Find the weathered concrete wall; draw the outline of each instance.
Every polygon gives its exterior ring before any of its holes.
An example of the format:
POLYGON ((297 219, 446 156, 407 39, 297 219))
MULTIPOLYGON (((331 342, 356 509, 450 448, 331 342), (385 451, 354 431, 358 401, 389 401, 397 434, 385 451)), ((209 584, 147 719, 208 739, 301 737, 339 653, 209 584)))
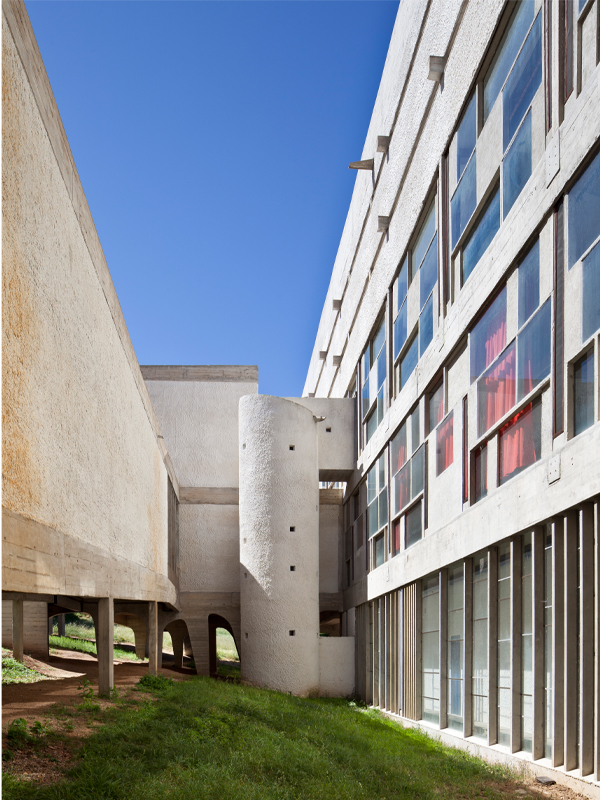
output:
POLYGON ((355 641, 354 636, 344 636, 339 638, 323 637, 319 638, 319 692, 322 697, 347 697, 353 694, 355 689, 355 641))
POLYGON ((167 471, 158 427, 138 366, 23 3, 3 4, 3 470, 4 538, 3 586, 5 590, 96 595, 112 591, 118 596, 175 600, 174 588, 167 579, 167 471))
POLYGON ((319 690, 318 634, 319 630, 319 502, 316 423, 311 412, 296 403, 268 396, 246 396, 240 402, 240 566, 242 678, 250 683, 302 695, 317 694, 319 690))
POLYGON ((181 504, 179 512, 180 546, 180 591, 185 592, 239 592, 239 514, 237 505, 217 505, 205 504, 181 504))

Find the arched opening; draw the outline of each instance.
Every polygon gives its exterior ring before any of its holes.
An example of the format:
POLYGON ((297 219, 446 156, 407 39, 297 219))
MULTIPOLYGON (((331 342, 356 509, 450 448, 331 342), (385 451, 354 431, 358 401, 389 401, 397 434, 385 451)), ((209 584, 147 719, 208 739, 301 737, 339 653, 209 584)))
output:
POLYGON ((184 620, 178 619, 170 622, 165 626, 163 636, 163 648, 168 646, 167 639, 170 639, 172 654, 168 650, 162 654, 162 667, 170 667, 178 671, 185 670, 191 670, 196 671, 188 628, 184 620))
POLYGON ((210 676, 225 680, 238 680, 241 673, 239 652, 232 627, 226 619, 215 613, 208 616, 209 636, 209 664, 210 676))

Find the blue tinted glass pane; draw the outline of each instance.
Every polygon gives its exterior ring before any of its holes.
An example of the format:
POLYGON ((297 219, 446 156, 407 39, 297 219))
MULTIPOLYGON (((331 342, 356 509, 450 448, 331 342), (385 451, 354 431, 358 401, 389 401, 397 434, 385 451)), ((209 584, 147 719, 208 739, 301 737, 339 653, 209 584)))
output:
POLYGON ((373 361, 374 363, 381 349, 385 342, 385 325, 383 320, 380 327, 376 333, 374 338, 373 345, 373 361))
POLYGON ((387 488, 379 494, 379 528, 381 528, 387 524, 388 509, 387 504, 387 488))
POLYGON ((551 356, 551 314, 550 299, 545 303, 518 336, 517 345, 518 352, 517 393, 517 400, 522 399, 550 374, 551 356))
POLYGON ((421 520, 421 503, 419 502, 406 516, 406 547, 408 547, 420 540, 422 535, 421 520))
POLYGON ((521 191, 532 173, 532 153, 531 112, 529 112, 511 146, 503 162, 503 215, 505 219, 521 191))
POLYGON ((519 267, 518 272, 518 323, 519 329, 524 324, 536 309, 539 303, 539 239, 529 252, 519 267))
POLYGON ((412 491, 411 496, 413 498, 423 491, 424 482, 423 478, 424 472, 424 445, 422 445, 413 456, 411 460, 412 491))
POLYGON ((420 282, 420 307, 422 308, 430 294, 437 280, 438 255, 437 248, 437 234, 433 240, 421 267, 420 282))
POLYGON ((592 162, 570 192, 568 196, 569 240, 569 268, 578 261, 581 256, 600 234, 600 153, 598 153, 592 162))
POLYGON ((477 379, 482 373, 503 350, 506 344, 506 287, 504 287, 472 331, 470 337, 470 358, 471 382, 477 379))
POLYGON ((406 340, 407 334, 407 303, 405 302, 399 312, 394 324, 394 359, 397 357, 406 340))
POLYGON ((386 378, 386 368, 387 364, 386 357, 386 348, 384 343, 383 347, 377 361, 377 387, 379 391, 384 382, 386 378))
POLYGON ((504 149, 506 149, 525 114, 542 80, 542 15, 540 12, 535 22, 503 90, 503 115, 504 149))
POLYGON ((580 13, 583 9, 587 1, 588 0, 579 0, 578 9, 578 10, 580 13))
POLYGON ((476 152, 465 171, 451 200, 451 218, 452 240, 452 248, 453 250, 468 221, 476 208, 476 152))
POLYGON ((476 97, 474 93, 457 132, 457 180, 459 179, 475 147, 476 141, 476 97))
POLYGON ((592 425, 594 420, 594 377, 593 350, 590 353, 575 365, 574 373, 575 427, 575 434, 577 435, 592 425))
POLYGON ((418 337, 415 336, 400 364, 400 387, 402 388, 416 367, 418 360, 418 337))
POLYGON ((588 338, 600 328, 600 243, 594 247, 594 248, 583 261, 583 283, 582 292, 583 296, 582 311, 582 342, 588 338))
POLYGON ((367 520, 368 538, 370 538, 377 532, 378 528, 378 505, 376 501, 368 507, 367 512, 367 520))
POLYGON ((406 297, 407 291, 407 283, 408 265, 407 267, 408 258, 405 258, 397 279, 396 310, 401 307, 406 297))
POLYGON ((413 250, 413 275, 418 271, 431 241, 435 233, 435 206, 432 204, 427 217, 423 225, 419 234, 413 250))
POLYGON ((421 313, 419 320, 419 349, 420 357, 422 356, 432 340, 433 334, 433 296, 431 296, 421 313))
POLYGON ((465 246, 463 253, 462 281, 463 285, 467 279, 493 239, 500 226, 500 206, 499 191, 497 190, 490 199, 477 224, 465 246))
POLYGON ((378 422, 377 413, 376 407, 373 412, 367 421, 366 432, 366 438, 368 442, 377 429, 378 422))
POLYGON ((502 87, 534 17, 534 0, 523 0, 516 4, 516 11, 501 42, 493 62, 484 79, 484 121, 486 120, 502 87))

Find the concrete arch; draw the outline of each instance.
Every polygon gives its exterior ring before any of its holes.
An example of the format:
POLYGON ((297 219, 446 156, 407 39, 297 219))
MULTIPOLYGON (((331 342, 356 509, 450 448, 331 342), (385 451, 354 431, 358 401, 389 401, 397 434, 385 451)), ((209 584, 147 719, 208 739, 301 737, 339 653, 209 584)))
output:
POLYGON ((126 626, 132 629, 134 634, 135 652, 137 657, 143 659, 148 655, 148 646, 147 623, 140 615, 129 612, 124 612, 114 614, 114 623, 126 626))
POLYGON ((173 646, 174 658, 174 666, 177 668, 183 668, 183 658, 184 654, 193 657, 193 652, 187 624, 183 619, 179 618, 171 621, 164 627, 163 631, 170 634, 173 646))
POLYGON ((210 614, 208 617, 208 638, 209 660, 209 672, 211 677, 216 677, 217 673, 217 659, 216 636, 216 632, 218 628, 223 628, 231 634, 239 654, 240 652, 240 646, 233 629, 227 619, 217 614, 210 614))

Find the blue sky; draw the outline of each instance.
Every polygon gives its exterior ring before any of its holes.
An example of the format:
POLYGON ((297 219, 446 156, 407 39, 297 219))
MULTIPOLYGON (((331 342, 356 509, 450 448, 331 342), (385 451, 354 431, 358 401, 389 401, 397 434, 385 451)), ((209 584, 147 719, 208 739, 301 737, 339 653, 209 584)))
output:
POLYGON ((332 268, 356 177, 347 164, 360 158, 398 6, 396 0, 247 0, 134 2, 60 2, 56 0, 27 0, 26 4, 138 358, 141 364, 259 364, 259 392, 292 397, 301 393, 332 268))

